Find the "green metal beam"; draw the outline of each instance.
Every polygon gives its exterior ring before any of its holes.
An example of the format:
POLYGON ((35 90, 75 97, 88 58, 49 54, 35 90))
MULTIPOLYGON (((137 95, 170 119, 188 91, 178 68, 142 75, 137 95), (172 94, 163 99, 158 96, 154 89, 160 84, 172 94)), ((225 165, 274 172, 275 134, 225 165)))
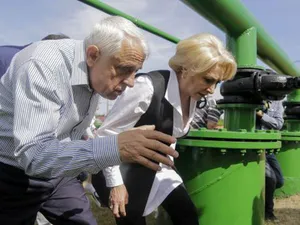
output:
POLYGON ((230 47, 234 47, 231 50, 233 54, 234 54, 239 68, 244 67, 250 67, 252 68, 257 66, 256 62, 257 60, 257 35, 256 28, 252 27, 247 30, 245 30, 242 34, 237 37, 233 38, 227 35, 227 43, 228 43, 230 47), (229 42, 234 42, 232 43, 229 42))
POLYGON ((289 58, 285 53, 267 33, 254 17, 242 3, 238 0, 181 0, 186 4, 203 16, 222 30, 228 34, 233 37, 239 36, 246 30, 252 27, 255 27, 257 31, 257 41, 258 55, 262 61, 268 65, 279 73, 287 74, 294 76, 300 76, 300 71, 289 58))
POLYGON ((98 0, 77 0, 79 1, 93 7, 102 11, 108 14, 112 15, 116 15, 121 16, 131 21, 137 25, 139 27, 151 33, 169 41, 175 43, 177 43, 181 40, 177 38, 152 26, 136 18, 129 15, 110 6, 98 0))

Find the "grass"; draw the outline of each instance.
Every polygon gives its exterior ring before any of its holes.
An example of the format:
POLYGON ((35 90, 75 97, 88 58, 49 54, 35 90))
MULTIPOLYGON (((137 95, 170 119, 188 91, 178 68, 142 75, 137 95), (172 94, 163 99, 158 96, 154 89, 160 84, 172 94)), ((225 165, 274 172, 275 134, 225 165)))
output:
MULTIPOLYGON (((102 208, 97 207, 97 205, 93 202, 92 198, 90 198, 92 211, 96 219, 98 224, 105 225, 114 225, 116 224, 112 213, 111 212, 108 208, 100 207, 102 208)), ((147 217, 147 225, 155 225, 155 219, 153 215, 151 215, 147 217)))
MULTIPOLYGON (((280 221, 279 225, 299 225, 300 223, 300 195, 296 195, 288 198, 280 199, 276 199, 275 202, 275 214, 278 218, 280 221)), ((109 209, 103 208, 98 208, 91 200, 92 204, 92 210, 96 218, 99 225, 115 225, 115 221, 112 214, 109 209)), ((147 217, 147 225, 155 225, 155 220, 153 216, 154 215, 151 215, 147 217)), ((266 223, 266 225, 274 225, 274 223, 266 223)))

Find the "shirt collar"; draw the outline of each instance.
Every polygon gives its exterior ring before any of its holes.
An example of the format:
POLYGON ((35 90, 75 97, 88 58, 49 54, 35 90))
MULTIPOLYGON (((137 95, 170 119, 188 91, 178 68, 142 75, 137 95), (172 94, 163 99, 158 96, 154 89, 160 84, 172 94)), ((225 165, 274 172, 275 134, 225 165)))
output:
POLYGON ((93 91, 91 87, 90 86, 88 76, 88 71, 86 61, 85 47, 83 41, 76 41, 75 44, 75 49, 74 54, 75 54, 72 68, 71 81, 71 85, 76 86, 76 85, 80 85, 87 86, 88 90, 91 92, 93 91))
POLYGON ((166 92, 165 95, 165 97, 176 110, 182 115, 181 104, 180 99, 179 86, 176 74, 173 70, 171 70, 166 92))
MULTIPOLYGON (((170 103, 180 114, 180 115, 184 114, 182 112, 180 95, 179 90, 179 85, 176 73, 172 70, 170 72, 170 76, 165 95, 165 97, 170 103)), ((190 101, 190 109, 189 111, 190 117, 193 117, 196 105, 196 101, 192 99, 190 101)))

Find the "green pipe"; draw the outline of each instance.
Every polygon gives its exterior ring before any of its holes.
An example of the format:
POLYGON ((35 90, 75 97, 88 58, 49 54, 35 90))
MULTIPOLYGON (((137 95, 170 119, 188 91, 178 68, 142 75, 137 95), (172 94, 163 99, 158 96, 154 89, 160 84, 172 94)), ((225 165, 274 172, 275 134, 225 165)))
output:
POLYGON ((129 15, 110 6, 98 0, 77 0, 79 1, 93 7, 102 11, 108 14, 112 15, 116 15, 121 16, 131 21, 137 25, 139 27, 151 33, 167 40, 174 43, 177 43, 181 40, 177 38, 152 26, 136 18, 129 15))
MULTIPOLYGON (((252 27, 242 32, 239 36, 233 37, 227 36, 227 47, 231 50, 235 57, 239 68, 256 68, 257 50, 257 35, 256 28, 252 27)), ((255 111, 260 105, 248 104, 224 104, 219 107, 225 109, 224 126, 227 130, 234 131, 241 129, 245 129, 248 131, 255 131, 255 122, 256 118, 255 111)))
POLYGON ((247 132, 246 130, 241 130, 234 132, 223 129, 217 130, 212 130, 200 129, 199 131, 191 130, 187 136, 183 139, 178 140, 176 148, 180 154, 179 158, 175 160, 175 165, 183 179, 188 192, 197 209, 199 216, 199 224, 204 225, 227 225, 231 224, 242 225, 264 225, 264 196, 265 170, 265 151, 276 150, 281 147, 280 136, 280 132, 268 131, 247 132))
POLYGON ((300 91, 299 89, 294 91, 290 94, 289 94, 287 98, 288 102, 300 102, 300 91))
POLYGON ((228 150, 224 156, 217 150, 213 148, 205 148, 202 152, 197 148, 186 148, 183 153, 180 150, 180 159, 176 160, 176 167, 180 171, 181 175, 185 182, 188 192, 196 207, 199 215, 199 224, 204 225, 229 225, 233 224, 240 225, 263 225, 264 203, 263 198, 264 188, 264 154, 259 155, 255 152, 249 151, 243 156, 237 152, 228 150))
POLYGON ((257 33, 256 28, 252 27, 246 30, 240 35, 236 37, 232 37, 228 35, 227 36, 227 47, 232 53, 235 57, 239 68, 254 68, 258 67, 256 63, 257 59, 257 33))
POLYGON ((290 132, 300 132, 300 127, 299 120, 295 119, 296 120, 288 119, 290 120, 286 120, 287 130, 290 132))
POLYGON ((285 197, 299 194, 300 192, 300 168, 299 159, 300 157, 299 144, 295 142, 283 142, 283 145, 281 149, 279 154, 276 157, 281 167, 282 172, 284 176, 284 186, 281 188, 276 190, 275 194, 277 195, 275 196, 285 197))
POLYGON ((238 65, 238 67, 254 67, 256 66, 257 52, 257 33, 255 28, 251 27, 245 31, 240 35, 236 38, 236 46, 237 44, 236 51, 236 57, 238 65))
POLYGON ((300 71, 289 58, 285 53, 275 42, 267 33, 262 26, 258 23, 254 17, 247 9, 239 0, 208 0, 204 1, 196 0, 181 0, 186 4, 221 29, 226 33, 233 37, 240 36, 244 31, 250 29, 248 28, 255 27, 257 30, 257 40, 258 54, 262 61, 274 69, 279 73, 288 74, 294 76, 300 76, 300 71))
POLYGON ((228 48, 232 53, 235 57, 239 68, 244 67, 256 67, 257 51, 257 35, 256 28, 252 27, 251 27, 236 38, 231 36, 227 35, 227 46, 228 48))
POLYGON ((255 129, 255 119, 256 121, 255 109, 259 107, 259 105, 245 104, 225 104, 220 107, 221 108, 225 110, 224 117, 224 128, 225 128, 230 131, 236 131, 242 129, 244 129, 252 133, 255 129))
POLYGON ((300 166, 299 162, 300 154, 299 144, 300 138, 300 130, 299 121, 291 121, 286 125, 292 126, 288 128, 295 131, 295 132, 286 131, 282 132, 282 147, 280 151, 277 156, 278 161, 281 167, 282 172, 284 177, 284 186, 276 191, 276 195, 283 197, 299 194, 300 192, 300 166), (292 123, 295 122, 295 124, 292 123))

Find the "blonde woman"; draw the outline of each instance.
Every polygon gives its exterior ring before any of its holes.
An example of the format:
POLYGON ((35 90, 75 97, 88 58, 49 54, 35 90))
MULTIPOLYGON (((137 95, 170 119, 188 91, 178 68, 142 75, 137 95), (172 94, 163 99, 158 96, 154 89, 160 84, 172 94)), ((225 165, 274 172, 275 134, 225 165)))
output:
MULTIPOLYGON (((137 75, 134 87, 126 90, 119 98, 111 110, 98 132, 99 137, 115 134, 142 125, 155 125, 155 129, 179 138, 188 132, 190 123, 193 119, 196 103, 200 98, 213 93, 216 85, 220 81, 231 79, 236 73, 236 63, 232 55, 228 52, 219 39, 210 34, 198 34, 178 42, 175 55, 169 61, 170 70, 158 71, 137 75)), ((172 167, 161 165, 162 169, 157 172, 153 172, 146 168, 135 164, 122 164, 121 166, 107 168, 103 173, 106 180, 106 186, 110 188, 106 197, 101 180, 102 175, 98 174, 93 179, 94 186, 104 201, 111 209, 116 217, 117 225, 146 225, 145 217, 161 204, 169 215, 174 225, 198 225, 198 217, 195 207, 182 183, 182 179, 172 167)))

